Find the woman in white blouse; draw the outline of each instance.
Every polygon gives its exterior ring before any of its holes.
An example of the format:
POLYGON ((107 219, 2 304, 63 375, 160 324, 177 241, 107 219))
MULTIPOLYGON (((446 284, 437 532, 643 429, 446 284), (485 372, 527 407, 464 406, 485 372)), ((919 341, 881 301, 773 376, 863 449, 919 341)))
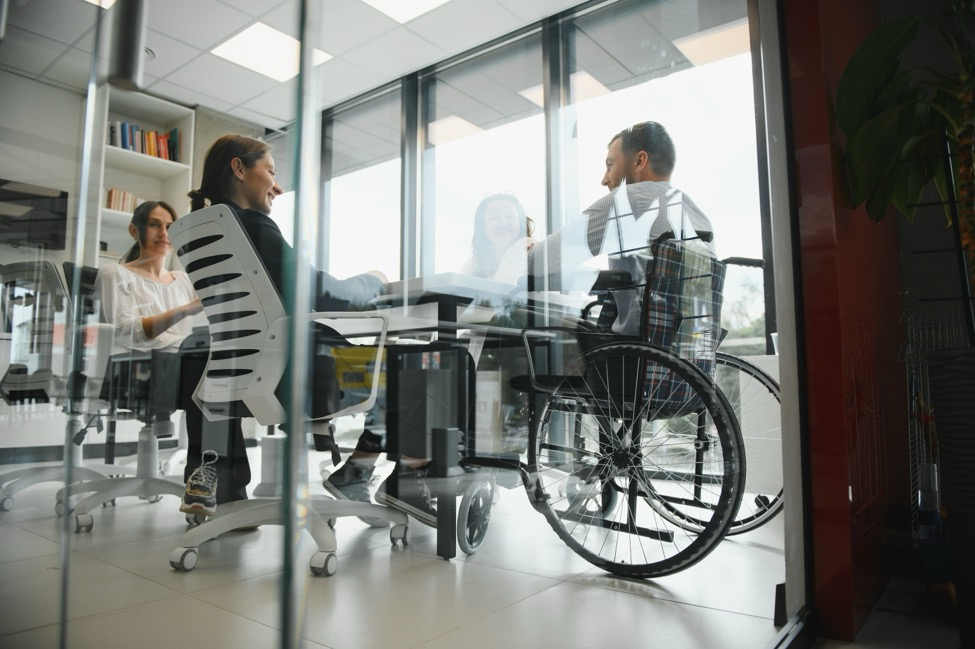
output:
POLYGON ((202 311, 202 306, 185 272, 168 270, 165 264, 172 247, 168 237, 168 230, 177 217, 174 209, 164 201, 147 201, 137 207, 127 230, 136 242, 118 264, 105 265, 99 269, 95 284, 96 293, 100 299, 102 321, 115 325, 115 347, 129 349, 177 349, 182 341, 192 330, 192 316, 202 311))
MULTIPOLYGON (((182 342, 192 331, 194 324, 206 325, 205 318, 194 318, 203 309, 186 272, 166 269, 166 261, 172 249, 167 232, 177 217, 174 209, 163 201, 149 201, 137 206, 127 230, 136 242, 118 263, 100 266, 95 283, 95 290, 100 302, 101 321, 115 325, 114 348, 122 349, 178 351, 182 342)), ((246 487, 250 480, 250 471, 239 419, 208 423, 192 400, 192 393, 205 367, 205 358, 190 354, 184 356, 164 370, 180 375, 164 379, 171 387, 174 382, 179 384, 179 404, 186 414, 188 449, 184 480, 188 480, 196 467, 202 463, 204 427, 227 438, 227 451, 213 463, 218 476, 215 492, 208 495, 204 504, 184 498, 180 509, 188 513, 211 515, 215 512, 215 504, 246 498, 246 487)), ((153 372, 161 371, 154 365, 153 372)))

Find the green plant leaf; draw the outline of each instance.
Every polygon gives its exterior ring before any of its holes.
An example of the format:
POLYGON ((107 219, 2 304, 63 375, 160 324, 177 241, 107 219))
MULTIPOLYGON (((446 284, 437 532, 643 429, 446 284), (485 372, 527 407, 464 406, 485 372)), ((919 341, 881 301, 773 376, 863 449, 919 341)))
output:
POLYGON ((868 36, 851 57, 838 84, 836 95, 836 108, 837 124, 848 138, 853 136, 863 123, 877 112, 878 101, 898 73, 903 52, 915 39, 918 31, 918 19, 908 18, 889 23, 868 36))
POLYGON ((859 205, 880 187, 886 184, 887 178, 893 174, 895 167, 905 158, 904 143, 911 137, 915 116, 916 102, 908 102, 889 108, 882 113, 866 121, 849 139, 846 149, 851 181, 851 195, 854 205, 859 205))

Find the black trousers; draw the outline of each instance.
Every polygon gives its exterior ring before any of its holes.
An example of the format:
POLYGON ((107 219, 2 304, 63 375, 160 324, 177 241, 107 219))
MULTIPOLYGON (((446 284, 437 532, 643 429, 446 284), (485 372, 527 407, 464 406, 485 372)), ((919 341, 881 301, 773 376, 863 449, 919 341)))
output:
POLYGON ((219 440, 216 449, 220 455, 215 465, 217 472, 217 503, 247 499, 246 488, 252 478, 240 419, 234 418, 212 422, 208 420, 194 402, 192 396, 206 368, 208 350, 187 351, 180 354, 180 386, 179 405, 186 415, 188 444, 187 461, 184 473, 185 481, 202 462, 205 440, 219 440))

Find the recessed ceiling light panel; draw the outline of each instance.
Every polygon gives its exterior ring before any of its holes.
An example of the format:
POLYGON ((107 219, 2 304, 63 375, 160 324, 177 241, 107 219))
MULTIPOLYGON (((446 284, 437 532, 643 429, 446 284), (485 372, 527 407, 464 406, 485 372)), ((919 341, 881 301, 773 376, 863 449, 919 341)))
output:
POLYGON ((450 0, 362 0, 367 4, 402 24, 403 24, 445 3, 450 0))
MULTIPOLYGON (((298 74, 299 66, 300 43, 296 39, 261 22, 257 22, 213 49, 211 53, 224 59, 280 82, 287 81, 298 74)), ((318 65, 332 58, 330 54, 314 48, 313 53, 313 65, 318 65)))

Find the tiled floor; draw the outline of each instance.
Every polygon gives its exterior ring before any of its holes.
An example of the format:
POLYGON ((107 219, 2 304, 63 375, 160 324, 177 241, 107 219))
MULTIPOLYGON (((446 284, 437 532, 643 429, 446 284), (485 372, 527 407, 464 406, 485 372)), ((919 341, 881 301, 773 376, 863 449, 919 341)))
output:
MULTIPOLYGON (((391 547, 387 530, 370 528, 354 518, 338 521, 339 569, 334 577, 314 577, 301 570, 305 646, 334 649, 552 647, 761 648, 771 646, 780 632, 772 623, 774 586, 784 578, 781 518, 749 534, 725 539, 710 557, 684 572, 654 581, 627 581, 596 569, 569 551, 529 505, 523 490, 503 490, 494 509, 486 541, 476 554, 447 561, 437 558, 435 531, 413 523, 410 545, 391 547)), ((95 511, 92 533, 68 535, 70 546, 67 647, 83 649, 202 647, 209 649, 277 647, 279 638, 279 582, 283 541, 282 527, 264 526, 253 532, 232 532, 201 546, 198 566, 188 573, 171 570, 168 560, 186 528, 173 496, 153 504, 126 497, 115 506, 95 511)), ((13 510, 0 514, 0 646, 9 649, 58 647, 59 635, 61 524, 53 512, 54 483, 20 492, 13 510)), ((912 616, 880 612, 870 619, 863 643, 851 644, 820 641, 819 648, 862 647, 954 649, 950 626, 929 627, 912 616), (892 628, 901 644, 884 644, 892 628)), ((306 563, 314 548, 306 533, 299 558, 306 563)), ((320 456, 309 457, 313 476, 320 456)), ((324 493, 315 480, 313 493, 324 493)))

